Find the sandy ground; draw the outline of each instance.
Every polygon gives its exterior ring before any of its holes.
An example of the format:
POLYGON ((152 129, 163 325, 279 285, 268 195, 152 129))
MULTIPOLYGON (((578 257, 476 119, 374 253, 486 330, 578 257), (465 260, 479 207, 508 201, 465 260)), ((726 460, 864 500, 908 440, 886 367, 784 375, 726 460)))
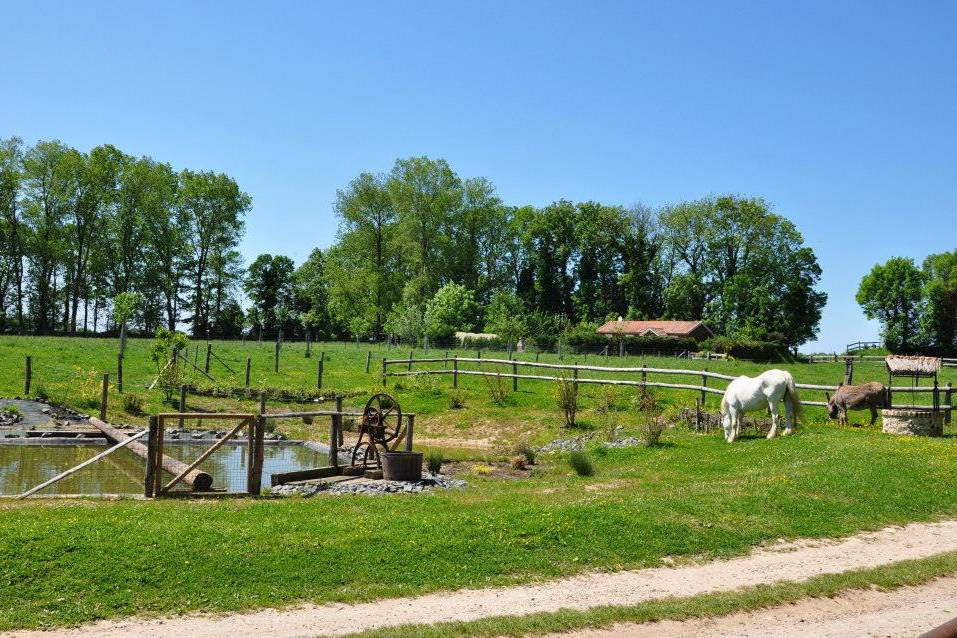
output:
POLYGON ((896 637, 916 636, 957 617, 957 575, 939 579, 918 587, 908 587, 889 592, 870 590, 854 590, 833 598, 810 598, 795 603, 748 613, 734 614, 717 618, 616 625, 606 629, 554 634, 550 638, 680 638, 691 636, 698 638, 753 638, 771 636, 778 638, 814 636, 820 638, 896 637))
POLYGON ((495 616, 551 612, 565 608, 579 610, 608 605, 628 605, 663 597, 690 596, 782 581, 801 581, 824 574, 871 568, 903 560, 925 558, 942 552, 957 551, 957 520, 892 528, 835 540, 812 540, 775 544, 738 558, 676 567, 662 567, 612 573, 597 573, 529 585, 454 591, 350 605, 341 604, 311 605, 221 616, 197 615, 145 620, 133 619, 102 622, 62 631, 19 632, 0 634, 5 638, 97 637, 137 636, 143 638, 205 638, 224 635, 230 638, 296 638, 304 636, 335 635, 410 623, 436 623, 446 621, 466 621, 495 616))

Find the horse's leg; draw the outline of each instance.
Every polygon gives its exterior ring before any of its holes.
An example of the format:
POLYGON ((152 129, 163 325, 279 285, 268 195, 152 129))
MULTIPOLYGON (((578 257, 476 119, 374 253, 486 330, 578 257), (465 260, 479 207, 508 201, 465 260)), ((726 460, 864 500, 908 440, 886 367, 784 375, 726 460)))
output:
POLYGON ((733 427, 733 433, 732 442, 738 439, 740 435, 741 427, 744 415, 744 409, 738 411, 735 415, 733 427))
POLYGON ((784 435, 788 435, 792 434, 795 423, 795 417, 793 407, 788 397, 786 396, 784 401, 785 423, 784 435))
POLYGON ((767 435, 767 439, 772 439, 776 437, 779 423, 779 414, 777 404, 773 403, 769 401, 769 407, 771 415, 772 422, 772 426, 770 430, 767 435))
POLYGON ((877 408, 872 404, 871 403, 870 409, 871 415, 871 419, 870 424, 872 427, 875 423, 877 419, 878 414, 877 412, 877 408))

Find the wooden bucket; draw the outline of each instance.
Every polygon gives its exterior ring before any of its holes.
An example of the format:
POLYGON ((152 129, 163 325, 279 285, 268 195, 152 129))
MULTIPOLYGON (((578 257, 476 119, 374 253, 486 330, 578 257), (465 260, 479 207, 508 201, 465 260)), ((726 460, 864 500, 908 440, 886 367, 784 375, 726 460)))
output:
POLYGON ((383 479, 397 481, 420 481, 422 476, 423 453, 419 452, 388 452, 383 454, 381 459, 382 465, 383 479))

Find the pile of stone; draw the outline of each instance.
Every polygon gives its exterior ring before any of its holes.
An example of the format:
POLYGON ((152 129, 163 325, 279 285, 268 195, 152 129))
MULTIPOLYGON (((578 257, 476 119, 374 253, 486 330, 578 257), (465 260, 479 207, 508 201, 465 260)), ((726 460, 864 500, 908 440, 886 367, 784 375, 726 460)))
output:
MULTIPOLYGON (((569 452, 583 450, 587 444, 596 438, 596 433, 588 433, 569 439, 556 439, 546 444, 539 449, 540 453, 544 454, 569 452)), ((615 440, 602 442, 601 446, 607 448, 626 448, 641 445, 641 440, 636 437, 629 437, 619 438, 616 436, 615 440)))
POLYGON ((362 494, 377 495, 395 493, 419 493, 437 489, 446 489, 463 488, 467 486, 467 482, 463 480, 425 472, 421 480, 413 482, 380 480, 366 481, 349 481, 334 483, 316 483, 276 486, 271 489, 270 494, 280 496, 290 496, 297 495, 307 497, 320 493, 339 494, 362 494))
MULTIPOLYGON (((226 435, 226 430, 197 430, 186 428, 172 428, 167 430, 164 435, 165 439, 180 440, 205 440, 220 439, 226 435)), ((287 440, 286 436, 277 432, 268 432, 263 435, 266 440, 287 440)), ((234 439, 244 439, 246 435, 241 433, 233 436, 234 439)))

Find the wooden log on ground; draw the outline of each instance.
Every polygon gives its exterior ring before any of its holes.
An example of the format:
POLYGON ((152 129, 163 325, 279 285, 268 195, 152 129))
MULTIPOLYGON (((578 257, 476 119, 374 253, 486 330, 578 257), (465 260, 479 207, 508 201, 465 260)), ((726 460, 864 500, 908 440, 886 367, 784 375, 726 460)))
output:
MULTIPOLYGON (((182 479, 195 491, 209 491, 212 486, 213 478, 208 473, 197 470, 193 470, 182 479)), ((91 424, 102 432, 111 441, 116 444, 121 443, 130 438, 128 434, 96 418, 90 418, 91 424)), ((163 469, 175 476, 187 468, 187 465, 177 460, 164 455, 161 462, 163 469)), ((148 461, 148 447, 138 442, 132 442, 125 446, 136 455, 148 461)))

